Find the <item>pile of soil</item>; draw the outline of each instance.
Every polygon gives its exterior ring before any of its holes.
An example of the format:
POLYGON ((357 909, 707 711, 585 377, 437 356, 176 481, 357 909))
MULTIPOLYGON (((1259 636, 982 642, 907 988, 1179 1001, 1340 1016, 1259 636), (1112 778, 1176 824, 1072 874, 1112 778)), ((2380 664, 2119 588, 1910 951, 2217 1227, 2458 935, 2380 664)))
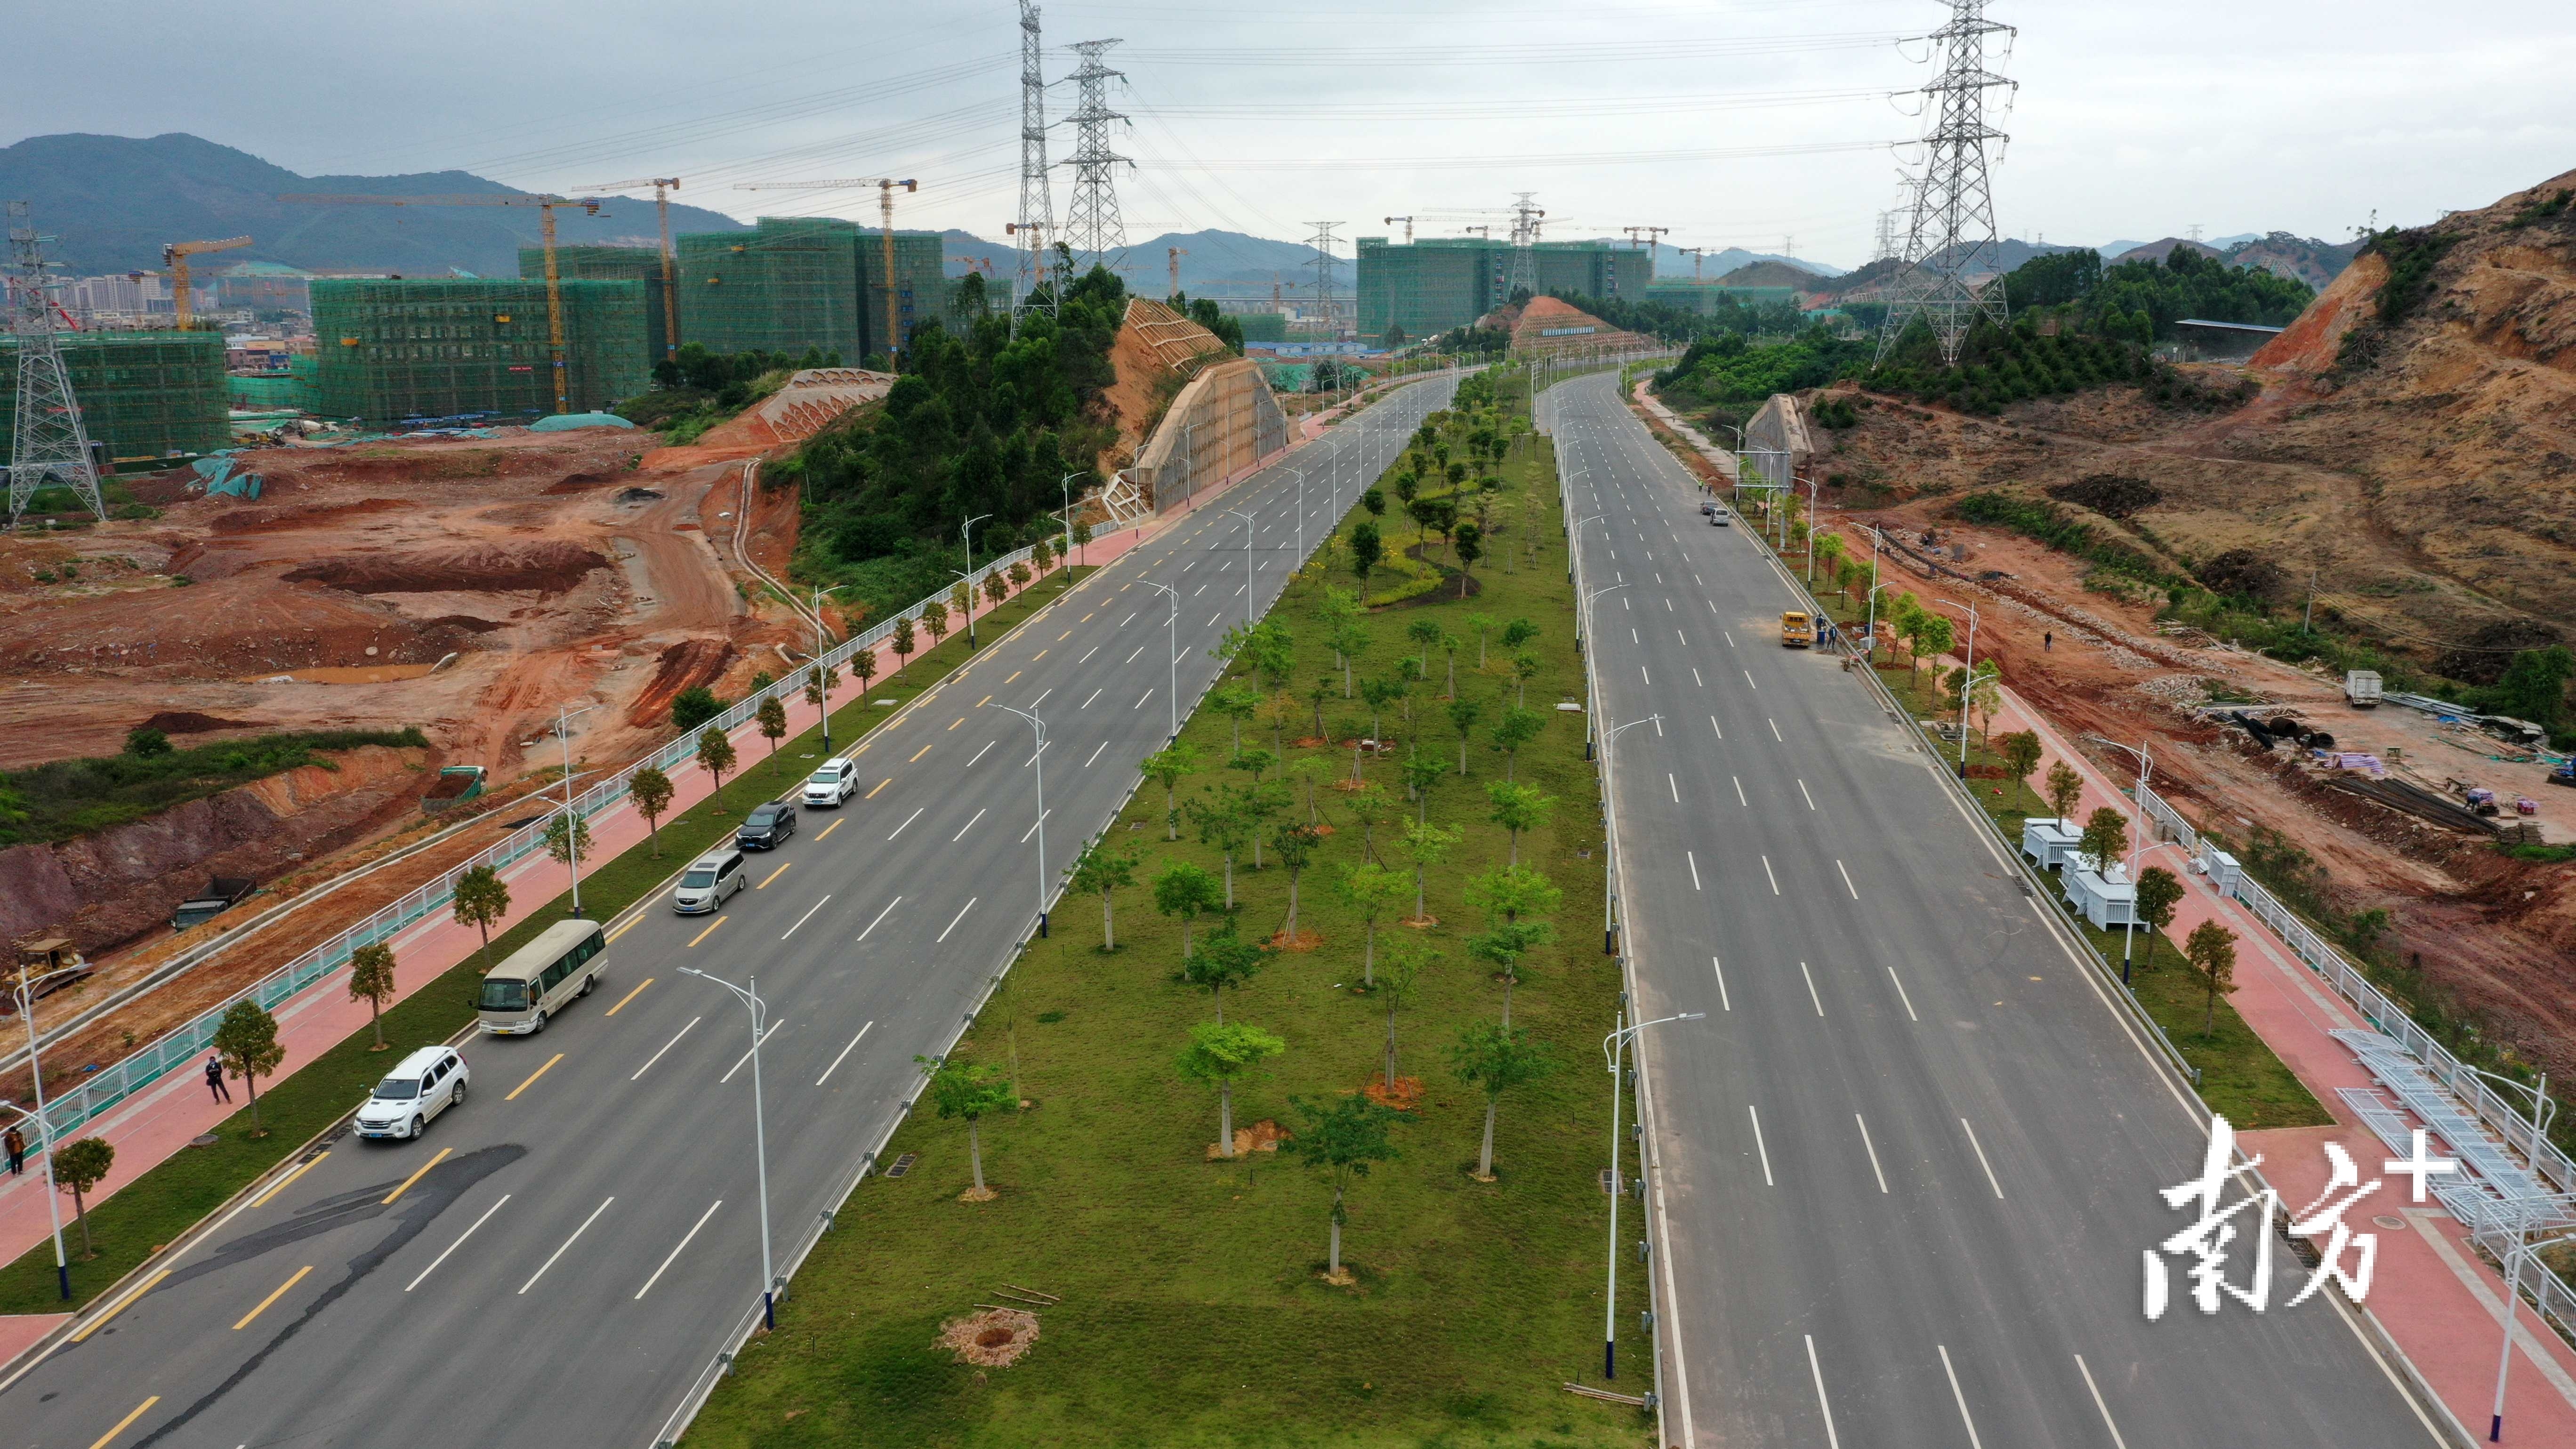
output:
POLYGON ((2095 473, 2046 489, 2047 495, 2059 501, 2076 504, 2115 519, 2124 519, 2161 501, 2162 494, 2146 479, 2109 473, 2095 473))
POLYGON ((548 540, 517 545, 493 542, 440 551, 351 555, 317 559, 282 575, 286 582, 317 582, 353 593, 534 591, 543 594, 559 594, 577 586, 589 572, 611 566, 605 555, 568 540, 548 540))

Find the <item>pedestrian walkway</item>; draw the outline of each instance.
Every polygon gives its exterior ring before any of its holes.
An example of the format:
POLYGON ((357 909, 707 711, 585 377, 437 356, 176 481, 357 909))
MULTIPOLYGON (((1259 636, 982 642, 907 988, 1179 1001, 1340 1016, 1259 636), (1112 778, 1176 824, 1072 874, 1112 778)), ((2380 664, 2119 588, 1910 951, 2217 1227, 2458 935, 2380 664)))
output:
MULTIPOLYGON (((2318 1200, 2329 1182, 2325 1142, 2339 1143, 2368 1181, 2382 1176, 2389 1149, 2338 1097, 2338 1089, 2373 1087, 2373 1076, 2332 1031, 2368 1027, 2237 901, 2220 896, 2205 877, 2191 872, 2179 845, 2145 837, 2139 865, 2163 864, 2187 884, 2170 930, 2177 941, 2213 919, 2238 935, 2239 968, 2230 1004, 2336 1120, 2333 1126, 2242 1133, 2240 1150, 2262 1156, 2262 1171, 2294 1212, 2318 1200)), ((2378 1239, 2374 1281, 2365 1306, 2461 1424, 2486 1437, 2501 1339, 2502 1278, 2468 1246, 2466 1228, 2435 1204, 2410 1202, 2408 1179, 2393 1176, 2347 1216, 2352 1226, 2378 1239)), ((2517 1317, 2517 1359, 2509 1382, 2505 1445, 2576 1445, 2576 1354, 2525 1305, 2517 1317)), ((2005 689, 1992 728, 2000 733, 2028 729, 2039 735, 2045 752, 2035 777, 2063 759, 2086 781, 2077 817, 2106 806, 2131 814, 2131 801, 2010 689, 2005 689)))

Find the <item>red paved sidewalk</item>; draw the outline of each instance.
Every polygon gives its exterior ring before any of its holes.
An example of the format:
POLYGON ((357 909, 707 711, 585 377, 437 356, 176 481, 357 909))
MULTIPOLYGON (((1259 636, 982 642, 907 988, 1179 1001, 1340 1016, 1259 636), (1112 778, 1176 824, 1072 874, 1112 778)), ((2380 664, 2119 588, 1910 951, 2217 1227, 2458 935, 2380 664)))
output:
MULTIPOLYGON (((2228 1001, 2336 1119, 2331 1127, 2249 1132, 2238 1137, 2242 1151, 2262 1156, 2262 1170, 2292 1212, 2307 1208, 2326 1189, 2329 1169, 2323 1143, 2340 1142, 2366 1182, 2382 1176, 2388 1148, 2346 1110, 2335 1089, 2373 1086, 2369 1073, 2331 1031, 2367 1025, 2240 904, 2217 894, 2205 877, 2188 872, 2180 845, 2158 841, 2139 858, 2172 869, 2188 886, 2171 928, 2176 940, 2213 918, 2239 936, 2238 990, 2228 1001)), ((2433 1202, 2412 1204, 2408 1179, 2391 1176, 2346 1216, 2352 1226, 2377 1238, 2376 1274, 2365 1305, 2462 1424, 2483 1440, 2492 1410, 2504 1288, 2500 1275, 2467 1246, 2465 1228, 2433 1202), (2373 1221, 2382 1218, 2402 1221, 2392 1230, 2373 1221)), ((2525 1305, 2517 1317, 2518 1355, 2510 1377, 2505 1445, 2576 1445, 2576 1354, 2525 1305)), ((2009 689, 2003 691, 1997 730, 2033 729, 2046 749, 2038 774, 2063 759, 2086 779, 2079 815, 2104 806, 2131 812, 2131 801, 2009 689)))

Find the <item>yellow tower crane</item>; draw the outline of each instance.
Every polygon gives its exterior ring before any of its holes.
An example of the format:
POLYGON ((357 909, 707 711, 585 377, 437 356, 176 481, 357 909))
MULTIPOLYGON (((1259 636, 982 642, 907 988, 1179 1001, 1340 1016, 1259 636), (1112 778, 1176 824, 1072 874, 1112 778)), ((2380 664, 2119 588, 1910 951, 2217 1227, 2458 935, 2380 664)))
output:
POLYGON ((285 194, 276 199, 289 204, 340 205, 537 207, 540 211, 555 406, 558 414, 570 412, 565 334, 557 253, 556 208, 577 205, 589 215, 599 215, 603 197, 568 198, 541 194, 504 193, 498 194, 399 196, 285 194))
POLYGON ((666 360, 674 359, 680 342, 676 311, 676 263, 668 212, 667 193, 681 188, 681 178, 673 177, 635 179, 580 188, 591 193, 619 191, 646 186, 652 186, 658 214, 666 328, 666 360))
POLYGON ((894 271, 894 188, 901 187, 906 193, 917 193, 919 183, 914 179, 871 178, 786 182, 736 183, 735 190, 838 190, 874 186, 880 190, 881 214, 881 267, 885 293, 886 351, 890 362, 905 343, 900 328, 898 291, 894 271))
POLYGON ((250 245, 253 239, 250 235, 226 239, 170 243, 163 247, 163 261, 173 272, 176 324, 179 331, 193 330, 193 296, 190 258, 197 255, 236 249, 250 245))

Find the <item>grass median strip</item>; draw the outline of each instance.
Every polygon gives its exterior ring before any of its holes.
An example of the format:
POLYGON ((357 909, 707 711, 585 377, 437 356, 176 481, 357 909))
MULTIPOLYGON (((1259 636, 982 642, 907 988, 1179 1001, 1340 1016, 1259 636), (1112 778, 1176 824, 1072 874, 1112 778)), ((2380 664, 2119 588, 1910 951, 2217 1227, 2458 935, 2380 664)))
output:
MULTIPOLYGON (((38 1244, 0 1270, 0 1314, 53 1313, 85 1305, 240 1191, 268 1173, 366 1097, 389 1061, 418 1046, 444 1042, 473 1020, 483 963, 479 950, 381 1014, 390 1057, 373 1052, 367 1027, 309 1059, 288 1059, 285 1075, 261 1085, 260 1106, 267 1133, 252 1137, 247 1109, 217 1125, 208 1146, 186 1148, 117 1186, 112 1196, 88 1208, 96 1257, 69 1263, 74 1296, 68 1305, 59 1297, 50 1241, 38 1244)), ((584 909, 607 921, 657 890, 677 866, 731 835, 752 803, 779 795, 808 773, 821 751, 810 710, 799 704, 790 713, 804 731, 726 780, 720 796, 660 822, 660 857, 644 843, 584 871, 584 909)), ((883 677, 833 716, 836 745, 863 738, 970 659, 961 633, 911 657, 900 678, 883 677)), ((976 621, 989 642, 1055 599, 1066 574, 1061 569, 976 621)), ((559 895, 492 940, 492 959, 498 961, 567 915, 569 895, 559 895)), ((79 1070, 48 1058, 48 1070, 79 1070)))

